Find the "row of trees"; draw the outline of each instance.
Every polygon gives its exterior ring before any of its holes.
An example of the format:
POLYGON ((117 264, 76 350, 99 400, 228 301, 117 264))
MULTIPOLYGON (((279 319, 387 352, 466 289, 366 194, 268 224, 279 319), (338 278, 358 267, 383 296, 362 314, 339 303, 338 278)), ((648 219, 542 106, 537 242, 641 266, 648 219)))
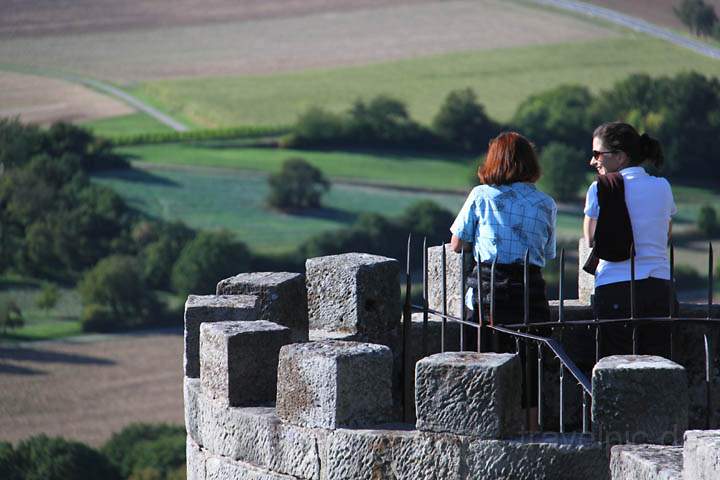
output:
POLYGON ((15 447, 7 442, 0 442, 0 477, 4 480, 81 480, 92 479, 115 480, 185 480, 185 447, 186 435, 183 427, 160 424, 133 424, 113 435, 99 451, 79 442, 43 435, 34 436, 22 441, 15 447))
MULTIPOLYGON (((688 178, 701 177, 720 178, 720 165, 713 160, 720 156, 720 144, 716 140, 720 127, 720 81, 690 71, 671 77, 653 78, 645 74, 632 75, 595 95, 586 87, 569 85, 557 87, 531 96, 520 103, 510 122, 504 125, 489 118, 472 90, 466 89, 451 92, 444 101, 430 128, 422 126, 410 118, 402 101, 384 96, 377 97, 367 102, 359 100, 346 112, 337 114, 318 108, 312 108, 300 116, 285 145, 301 148, 307 147, 434 148, 461 150, 480 154, 487 148, 488 140, 502 129, 518 130, 534 141, 540 150, 555 142, 585 153, 589 150, 591 132, 595 126, 610 120, 623 120, 659 139, 665 150, 667 176, 688 178)), ((585 161, 587 154, 576 156, 577 171, 586 169, 585 161)), ((548 171, 559 170, 556 166, 548 164, 548 171)))
MULTIPOLYGON (((111 146, 79 127, 63 123, 55 124, 46 130, 23 124, 16 119, 2 119, 0 123, 0 159, 4 166, 0 182, 0 270, 71 285, 77 284, 84 303, 83 326, 87 331, 107 331, 162 323, 170 319, 156 292, 164 290, 186 295, 190 292, 207 294, 216 280, 247 268, 250 256, 247 248, 226 232, 197 232, 181 223, 170 223, 151 218, 129 207, 120 196, 110 189, 90 182, 89 174, 102 169, 128 167, 128 163, 113 152, 111 146)), ((21 326, 22 317, 17 304, 10 302, 0 310, 0 330, 21 326)))
POLYGON ((696 36, 712 36, 720 41, 720 22, 713 6, 704 2, 703 0, 683 0, 679 6, 673 8, 676 15, 696 36))

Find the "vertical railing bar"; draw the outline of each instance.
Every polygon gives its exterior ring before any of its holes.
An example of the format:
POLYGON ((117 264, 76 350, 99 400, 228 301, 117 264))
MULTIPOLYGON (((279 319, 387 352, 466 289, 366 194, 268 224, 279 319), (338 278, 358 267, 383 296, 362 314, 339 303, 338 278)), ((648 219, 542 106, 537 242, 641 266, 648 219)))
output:
POLYGON ((538 355, 537 359, 538 377, 537 379, 538 383, 538 398, 537 417, 538 429, 541 433, 544 431, 543 410, 543 364, 542 362, 543 358, 542 343, 538 343, 538 355))
POLYGON ((588 397, 587 393, 582 386, 580 386, 582 393, 583 397, 582 402, 582 413, 583 417, 582 422, 582 430, 583 434, 588 433, 588 423, 587 419, 588 407, 588 397))
POLYGON ((478 257, 477 266, 477 297, 478 319, 479 327, 478 325, 477 340, 477 350, 480 354, 482 351, 482 346, 484 322, 483 301, 482 274, 482 263, 478 257))
POLYGON ((705 364, 705 375, 706 391, 705 426, 706 430, 710 429, 711 409, 711 371, 710 352, 710 348, 708 335, 706 332, 704 336, 705 364))
POLYGON ((713 299, 713 290, 714 284, 713 267, 714 262, 713 247, 711 242, 708 242, 708 285, 707 318, 710 319, 712 315, 713 299))
POLYGON ((422 342, 422 350, 423 358, 427 356, 428 352, 428 325, 429 295, 429 291, 428 278, 429 274, 428 269, 428 256, 427 237, 423 237, 423 319, 422 342))
POLYGON ((524 257, 523 268, 523 322, 527 328, 529 325, 529 319, 530 315, 529 308, 530 303, 529 300, 529 249, 526 249, 524 257))
POLYGON ((527 404, 526 407, 526 421, 527 431, 530 432, 532 420, 531 401, 532 394, 531 383, 532 368, 531 349, 530 341, 524 341, 525 347, 525 396, 527 404))
POLYGON ((411 287, 410 262, 411 256, 410 251, 412 235, 408 234, 407 247, 406 270, 405 274, 406 278, 405 301, 403 312, 403 346, 402 369, 402 405, 403 419, 408 422, 410 413, 408 395, 409 389, 407 386, 408 377, 407 372, 410 362, 410 347, 411 325, 411 287))
POLYGON ((494 326, 495 316, 495 275, 496 265, 497 259, 494 259, 491 266, 490 285, 490 317, 489 321, 491 326, 494 326))
POLYGON ((441 284, 442 296, 442 314, 443 314, 441 322, 441 352, 445 352, 446 339, 447 311, 447 292, 446 269, 446 245, 444 241, 442 244, 441 259, 441 274, 442 280, 441 284))
MULTIPOLYGON (((465 291, 466 282, 465 273, 465 251, 464 244, 461 244, 461 253, 459 258, 460 264, 460 319, 464 321, 466 318, 465 291)), ((465 327, 461 322, 459 325, 459 336, 460 352, 464 351, 464 333, 465 327)))
POLYGON ((564 321, 564 285, 565 263, 565 250, 563 246, 560 253, 560 261, 559 284, 559 299, 558 322, 561 323, 564 321))
POLYGON ((560 360, 560 364, 559 397, 559 432, 564 433, 564 380, 564 366, 560 360))
POLYGON ((599 321, 598 323, 595 327, 595 363, 598 363, 600 358, 601 335, 601 330, 599 326, 599 321))
MULTIPOLYGON (((668 318, 672 319, 674 314, 676 293, 675 290, 674 267, 674 246, 672 240, 669 243, 669 257, 670 281, 668 313, 668 318)), ((671 322, 670 341, 670 359, 674 361, 676 352, 675 344, 675 340, 677 337, 677 326, 675 322, 671 322)))
MULTIPOLYGON (((634 319, 636 315, 635 269, 635 248, 633 243, 630 247, 630 260, 631 276, 630 283, 631 281, 630 290, 630 319, 634 319)), ((637 355, 638 340, 637 335, 637 327, 634 322, 632 325, 632 351, 633 355, 637 355)))

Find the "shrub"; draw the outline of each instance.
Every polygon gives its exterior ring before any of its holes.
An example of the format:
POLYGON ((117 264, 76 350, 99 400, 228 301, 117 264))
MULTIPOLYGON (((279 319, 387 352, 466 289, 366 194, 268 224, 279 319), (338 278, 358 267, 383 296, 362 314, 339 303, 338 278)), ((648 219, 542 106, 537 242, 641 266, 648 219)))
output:
POLYGON ((185 461, 185 446, 186 434, 183 427, 164 424, 156 424, 136 423, 128 426, 111 436, 101 450, 120 472, 125 479, 134 474, 138 478, 152 478, 153 472, 148 470, 154 470, 163 476, 185 461))
POLYGON ((218 281, 246 270, 249 264, 250 254, 246 246, 242 243, 236 241, 229 232, 202 232, 184 247, 172 271, 172 285, 176 292, 183 296, 190 294, 212 294, 218 281))
MULTIPOLYGON (((79 442, 69 441, 62 438, 51 438, 44 435, 37 435, 19 443, 13 454, 8 455, 5 447, 6 457, 10 457, 16 471, 20 471, 24 480, 85 480, 89 479, 120 480, 119 472, 101 453, 79 442)), ((5 467, 0 466, 0 472, 5 467)))
POLYGON ((47 282, 43 284, 40 294, 36 300, 36 306, 44 310, 49 310, 56 306, 58 301, 60 297, 60 293, 58 288, 56 284, 47 282))
POLYGON ((450 226, 454 220, 454 215, 431 200, 417 201, 405 209, 398 219, 398 224, 399 228, 407 233, 411 233, 420 240, 426 236, 428 246, 436 245, 448 239, 450 226))
POLYGON ((314 147, 324 147, 336 145, 341 145, 346 139, 346 129, 345 120, 342 115, 333 113, 317 107, 312 107, 300 115, 287 142, 286 146, 291 147, 303 148, 314 147))
POLYGON ((319 207, 322 195, 330 188, 330 184, 321 171, 300 158, 290 158, 283 163, 281 171, 270 176, 268 180, 270 188, 267 200, 269 205, 284 210, 288 210, 319 207))
POLYGON ((697 223, 698 228, 703 235, 710 237, 718 232, 718 223, 717 214, 714 208, 709 205, 704 205, 699 212, 697 223))
POLYGON ((103 326, 114 320, 117 329, 140 326, 151 322, 160 312, 160 306, 153 291, 146 286, 142 272, 138 262, 134 257, 122 255, 113 255, 102 260, 92 269, 85 274, 79 285, 79 290, 84 304, 89 306, 83 315, 83 322, 87 321, 89 325, 98 325, 103 326))
POLYGON ((433 127, 438 136, 463 150, 477 152, 486 150, 490 139, 498 133, 500 127, 486 115, 484 108, 477 100, 477 96, 471 88, 451 91, 448 95, 433 121, 433 127))
POLYGON ((24 325, 24 320, 21 309, 14 299, 10 299, 0 303, 0 327, 4 335, 8 330, 20 328, 24 325))
POLYGON ((573 200, 577 197, 579 186, 583 184, 588 168, 582 151, 561 143, 550 143, 541 151, 540 162, 542 170, 542 175, 538 183, 541 189, 558 201, 573 200))

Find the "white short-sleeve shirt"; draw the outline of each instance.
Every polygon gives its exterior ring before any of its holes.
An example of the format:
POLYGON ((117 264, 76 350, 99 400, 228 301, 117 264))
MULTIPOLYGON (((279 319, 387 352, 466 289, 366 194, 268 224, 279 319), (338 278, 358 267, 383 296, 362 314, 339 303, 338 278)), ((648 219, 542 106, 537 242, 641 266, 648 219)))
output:
MULTIPOLYGON (((632 226, 636 254, 635 261, 635 278, 639 280, 651 277, 670 280, 670 270, 667 244, 671 216, 677 212, 669 182, 664 178, 648 175, 641 166, 624 168, 619 172, 623 178, 625 189, 625 199, 632 226)), ((600 260, 595 276, 595 286, 598 286, 630 280, 630 261, 614 262, 600 260)), ((599 218, 599 209, 597 194, 597 182, 593 182, 587 192, 584 214, 592 218, 599 218)))

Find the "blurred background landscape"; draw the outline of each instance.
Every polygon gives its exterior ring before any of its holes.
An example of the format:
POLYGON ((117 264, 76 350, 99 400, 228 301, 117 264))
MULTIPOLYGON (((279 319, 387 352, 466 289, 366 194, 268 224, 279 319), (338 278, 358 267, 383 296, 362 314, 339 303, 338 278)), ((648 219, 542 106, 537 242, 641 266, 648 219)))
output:
MULTIPOLYGON (((424 236, 431 246, 447 240, 450 222, 473 186, 490 138, 504 129, 517 129, 537 144, 544 173, 538 186, 559 201, 559 245, 568 251, 566 299, 576 296, 576 256, 585 190, 594 177, 589 165, 592 129, 601 122, 621 119, 658 138, 665 149, 666 167, 657 174, 669 177, 678 207, 673 229, 677 285, 681 299, 703 301, 708 277, 707 244, 720 245, 720 60, 605 20, 532 1, 334 0, 130 0, 0 1, 0 367, 0 442, 0 476, 4 460, 20 464, 35 449, 70 448, 33 435, 61 436, 90 446, 82 452, 100 475, 122 478, 184 478, 184 440, 182 400, 182 312, 186 295, 213 293, 216 281, 243 271, 302 270, 307 257, 359 250, 403 259, 407 233, 413 234, 416 259, 424 236)), ((720 50, 719 0, 599 0, 586 3, 643 19, 674 34, 720 50)), ((552 298, 557 298, 557 261, 546 268, 552 298)))

